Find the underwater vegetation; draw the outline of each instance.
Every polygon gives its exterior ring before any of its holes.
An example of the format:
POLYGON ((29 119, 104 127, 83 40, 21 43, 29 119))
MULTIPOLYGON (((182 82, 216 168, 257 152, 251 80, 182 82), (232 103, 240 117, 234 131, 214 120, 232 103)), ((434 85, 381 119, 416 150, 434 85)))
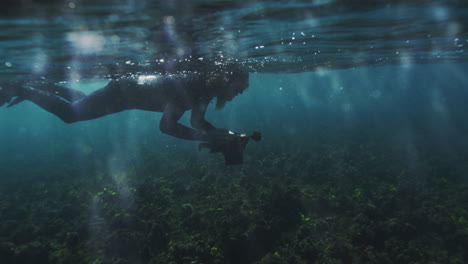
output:
MULTIPOLYGON (((243 133, 262 132, 262 142, 248 144, 242 166, 225 166, 222 154, 197 151, 198 143, 179 140, 159 133, 160 113, 127 111, 77 124, 66 124, 29 102, 0 110, 0 264, 352 264, 356 263, 401 264, 468 264, 468 103, 468 60, 467 1, 398 1, 394 0, 366 1, 141 1, 3 0, 0 10, 0 90, 9 82, 37 81, 62 84, 89 93, 107 84, 109 79, 134 78, 153 78, 162 73, 203 72, 233 63, 250 72, 249 89, 218 111, 207 110, 207 119, 217 127, 243 133)), ((191 124, 186 114, 180 121, 191 124)))
POLYGON ((468 154, 446 155, 431 150, 432 146, 427 142, 417 146, 422 156, 417 164, 409 164, 401 155, 393 155, 389 146, 375 138, 363 140, 324 141, 300 148, 276 146, 266 146, 250 149, 243 166, 225 167, 217 157, 210 156, 202 160, 195 158, 189 153, 173 153, 163 156, 147 149, 143 153, 141 162, 127 161, 125 168, 111 175, 106 171, 96 171, 92 164, 106 161, 99 159, 99 154, 93 155, 84 167, 59 161, 23 169, 24 176, 14 179, 2 178, 0 189, 0 258, 3 263, 84 263, 100 264, 109 263, 258 263, 466 263, 468 258, 468 185, 465 179, 468 167, 463 162, 468 154))

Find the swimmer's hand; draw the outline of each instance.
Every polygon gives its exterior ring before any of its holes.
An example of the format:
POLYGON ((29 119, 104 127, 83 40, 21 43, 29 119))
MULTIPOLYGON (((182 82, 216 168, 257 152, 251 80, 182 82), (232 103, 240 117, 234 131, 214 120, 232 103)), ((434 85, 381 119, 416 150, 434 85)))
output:
POLYGON ((251 137, 254 141, 258 141, 262 138, 260 132, 255 132, 250 136, 243 134, 239 134, 223 129, 217 129, 208 133, 208 138, 207 142, 199 143, 199 150, 205 148, 209 149, 211 153, 215 153, 220 152, 224 154, 226 165, 230 165, 239 164, 243 163, 243 153, 248 142, 251 137))
POLYGON ((221 152, 222 146, 233 142, 238 139, 239 136, 240 135, 225 129, 215 129, 207 133, 206 138, 207 138, 206 142, 200 143, 199 148, 200 151, 202 148, 206 148, 210 149, 210 152, 221 152))

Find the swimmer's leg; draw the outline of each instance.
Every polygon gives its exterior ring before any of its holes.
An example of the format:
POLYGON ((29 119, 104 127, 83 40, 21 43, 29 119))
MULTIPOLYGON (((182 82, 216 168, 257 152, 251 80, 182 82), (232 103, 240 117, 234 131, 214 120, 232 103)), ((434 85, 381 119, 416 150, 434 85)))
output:
POLYGON ((98 118, 110 114, 133 108, 132 106, 127 104, 127 98, 128 94, 123 87, 112 80, 108 85, 78 100, 72 102, 68 101, 61 97, 49 92, 28 86, 23 86, 18 96, 34 103, 45 110, 55 115, 66 123, 70 123, 98 118))
MULTIPOLYGON (((61 97, 66 100, 70 102, 74 102, 81 99, 86 96, 86 94, 78 90, 58 85, 51 83, 36 83, 33 85, 35 89, 37 89, 51 93, 54 95, 61 97)), ((14 100, 9 103, 7 107, 11 107, 25 100, 24 98, 20 97, 16 97, 14 100)))
POLYGON ((85 93, 78 90, 55 84, 47 83, 42 83, 37 85, 33 84, 34 88, 49 92, 61 97, 68 101, 73 102, 77 101, 85 97, 86 95, 85 93))

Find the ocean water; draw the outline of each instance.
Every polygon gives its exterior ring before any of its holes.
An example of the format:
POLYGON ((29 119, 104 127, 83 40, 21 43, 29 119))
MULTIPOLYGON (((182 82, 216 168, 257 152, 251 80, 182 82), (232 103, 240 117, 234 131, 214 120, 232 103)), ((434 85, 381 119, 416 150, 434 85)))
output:
MULTIPOLYGON (((10 81, 40 81, 55 82, 90 94, 115 78, 192 71, 206 71, 233 64, 250 72, 249 88, 219 111, 211 104, 205 117, 215 126, 249 134, 254 130, 262 133, 262 141, 248 143, 242 165, 226 166, 222 154, 198 150, 198 143, 173 138, 158 131, 161 113, 136 110, 121 112, 93 120, 67 124, 28 101, 0 111, 0 263, 262 263, 468 263, 468 231, 468 56, 468 4, 463 1, 377 1, 322 0, 318 1, 92 1, 8 1, 0 3, 0 87, 10 81)), ((180 122, 189 125, 189 113, 185 113, 180 122)))

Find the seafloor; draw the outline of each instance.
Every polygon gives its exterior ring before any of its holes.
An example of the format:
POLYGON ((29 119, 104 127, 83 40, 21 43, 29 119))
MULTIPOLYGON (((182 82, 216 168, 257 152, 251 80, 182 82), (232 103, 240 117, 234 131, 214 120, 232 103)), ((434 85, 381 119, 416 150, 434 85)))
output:
POLYGON ((76 163, 66 157, 51 162, 11 168, 0 184, 0 258, 2 263, 165 263, 460 263, 468 263, 468 194, 466 153, 445 153, 421 134, 411 147, 418 156, 408 163, 408 156, 399 155, 396 146, 377 137, 362 136, 358 134, 300 145, 264 143, 248 146, 245 165, 230 167, 223 166, 221 155, 206 155, 199 159, 192 151, 169 150, 164 153, 141 146, 141 158, 133 160, 127 156, 124 161, 118 161, 122 169, 112 171, 95 171, 99 164, 108 162, 107 157, 90 148, 89 158, 76 163))

